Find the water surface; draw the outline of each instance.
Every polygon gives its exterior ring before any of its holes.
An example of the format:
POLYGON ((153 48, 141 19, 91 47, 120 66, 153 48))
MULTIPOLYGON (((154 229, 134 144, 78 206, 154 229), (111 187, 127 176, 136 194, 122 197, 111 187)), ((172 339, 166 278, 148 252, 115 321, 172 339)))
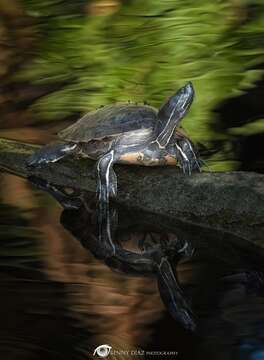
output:
MULTIPOLYGON (((262 271, 263 249, 253 249, 229 235, 181 225, 177 222, 159 222, 156 216, 149 214, 127 215, 125 208, 121 213, 118 232, 119 240, 124 248, 136 250, 138 239, 143 235, 153 234, 160 241, 169 235, 191 243, 195 250, 191 259, 183 259, 177 265, 177 277, 186 297, 192 308, 197 322, 197 331, 193 334, 185 330, 170 315, 161 300, 158 291, 155 276, 127 274, 110 270, 103 261, 97 260, 80 240, 65 229, 64 225, 72 227, 81 220, 73 213, 65 212, 50 195, 33 187, 28 181, 2 173, 1 178, 1 200, 1 242, 0 246, 1 288, 1 357, 6 358, 44 359, 67 358, 88 359, 97 345, 106 343, 117 349, 130 350, 137 349, 153 351, 169 350, 178 352, 177 359, 188 359, 216 358, 223 359, 250 359, 262 351, 264 292, 264 276, 262 271)), ((85 237, 88 241, 92 233, 92 225, 88 216, 85 237)))

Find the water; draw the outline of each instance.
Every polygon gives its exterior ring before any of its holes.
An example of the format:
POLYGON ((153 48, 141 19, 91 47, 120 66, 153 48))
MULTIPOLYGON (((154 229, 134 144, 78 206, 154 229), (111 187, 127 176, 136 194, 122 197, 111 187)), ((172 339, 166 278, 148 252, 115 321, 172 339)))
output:
POLYGON ((146 274, 127 274, 123 271, 113 271, 102 261, 96 259, 87 248, 94 232, 94 213, 79 213, 74 210, 62 210, 58 203, 48 194, 34 187, 29 182, 11 175, 1 174, 1 188, 6 190, 1 194, 1 241, 0 252, 1 282, 1 303, 0 350, 1 358, 44 359, 80 359, 89 358, 96 347, 101 344, 108 344, 119 350, 174 351, 179 359, 256 359, 263 350, 263 338, 264 278, 262 262, 264 250, 256 249, 229 235, 164 221, 160 223, 158 217, 152 214, 129 214, 129 209, 122 209, 119 220, 118 239, 124 248, 137 251, 137 241, 144 236, 155 236, 156 241, 164 241, 165 237, 177 236, 178 241, 187 241, 196 250, 191 258, 180 260, 177 264, 177 277, 186 299, 192 307, 197 325, 197 331, 193 333, 187 331, 173 319, 160 299, 155 276, 146 274))
MULTIPOLYGON (((146 102, 157 107, 170 95, 188 81, 192 81, 197 94, 190 112, 183 121, 183 127, 199 148, 203 158, 212 170, 245 170, 263 172, 263 71, 264 57, 263 34, 264 12, 262 1, 216 1, 142 0, 131 1, 77 0, 73 3, 61 1, 10 0, 0 3, 0 63, 0 136, 32 143, 45 144, 55 139, 54 134, 84 113, 100 106, 119 101, 146 102)), ((167 304, 162 301, 157 284, 157 274, 138 271, 96 258, 91 243, 96 244, 94 212, 64 211, 59 203, 48 193, 13 175, 0 172, 0 359, 92 359, 94 350, 98 345, 107 344, 118 350, 129 351, 128 355, 117 355, 110 358, 134 358, 133 351, 144 351, 144 358, 160 358, 146 351, 171 351, 175 353, 161 358, 231 360, 258 360, 264 358, 264 288, 263 249, 241 239, 220 232, 203 229, 146 213, 136 213, 131 209, 119 209, 119 221, 116 235, 121 247, 140 254, 138 243, 144 238, 160 243, 173 238, 195 250, 191 257, 180 258, 172 262, 185 300, 192 309, 197 327, 195 332, 188 331, 170 315, 167 304)))

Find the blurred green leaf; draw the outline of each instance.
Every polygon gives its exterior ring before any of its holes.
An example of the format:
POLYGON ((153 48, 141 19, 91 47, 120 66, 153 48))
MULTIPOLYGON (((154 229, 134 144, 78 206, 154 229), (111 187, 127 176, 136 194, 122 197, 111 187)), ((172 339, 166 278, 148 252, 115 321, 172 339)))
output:
MULTIPOLYGON (((196 92, 196 98, 190 113, 184 120, 183 125, 194 140, 204 142, 222 139, 224 135, 215 129, 216 118, 212 112, 216 105, 230 97, 237 95, 254 84, 262 75, 264 71, 254 68, 264 62, 264 2, 255 0, 241 1, 225 0, 221 1, 197 0, 182 1, 178 0, 136 0, 132 2, 123 1, 118 11, 105 16, 91 15, 87 9, 87 2, 77 1, 75 11, 69 2, 50 0, 24 0, 27 10, 38 14, 39 28, 42 32, 42 44, 38 53, 33 62, 17 76, 21 79, 26 79, 38 84, 52 84, 68 81, 63 88, 37 100, 33 105, 37 120, 59 120, 76 113, 84 113, 106 104, 114 102, 131 100, 137 102, 147 101, 152 105, 158 107, 164 99, 187 81, 193 81, 196 92)), ((227 132, 224 137, 232 136, 227 132)))

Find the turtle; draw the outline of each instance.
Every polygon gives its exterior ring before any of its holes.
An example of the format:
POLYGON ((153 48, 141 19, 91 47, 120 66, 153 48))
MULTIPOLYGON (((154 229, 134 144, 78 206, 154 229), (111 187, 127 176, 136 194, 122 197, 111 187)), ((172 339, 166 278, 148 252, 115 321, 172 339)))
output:
POLYGON ((113 168, 114 163, 153 166, 179 165, 185 173, 191 175, 193 169, 200 169, 198 157, 191 141, 179 128, 180 121, 185 116, 193 101, 194 95, 194 89, 192 83, 188 82, 164 102, 158 110, 146 104, 120 103, 105 106, 88 113, 76 122, 57 134, 61 142, 46 145, 30 156, 27 162, 28 166, 33 167, 55 162, 67 156, 86 157, 97 161, 97 190, 99 204, 108 204, 109 198, 117 196, 117 178, 113 168))

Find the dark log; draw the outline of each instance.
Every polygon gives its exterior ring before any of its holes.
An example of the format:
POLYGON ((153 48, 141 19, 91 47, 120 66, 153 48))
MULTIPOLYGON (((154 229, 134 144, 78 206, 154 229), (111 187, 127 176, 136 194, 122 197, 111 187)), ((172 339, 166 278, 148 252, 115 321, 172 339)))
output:
MULTIPOLYGON (((184 175, 176 167, 150 168, 135 166, 121 166, 115 165, 118 178, 118 193, 117 202, 135 209, 147 211, 164 216, 171 219, 176 219, 205 227, 213 228, 230 233, 259 245, 263 244, 264 216, 264 175, 244 172, 210 172, 196 173, 191 176, 184 175)), ((69 158, 50 165, 32 170, 28 169, 26 165, 26 160, 28 156, 38 149, 38 146, 4 139, 0 139, 0 169, 23 177, 34 175, 42 178, 51 183, 58 185, 91 191, 95 191, 96 180, 95 167, 95 162, 84 159, 77 161, 69 158)))

